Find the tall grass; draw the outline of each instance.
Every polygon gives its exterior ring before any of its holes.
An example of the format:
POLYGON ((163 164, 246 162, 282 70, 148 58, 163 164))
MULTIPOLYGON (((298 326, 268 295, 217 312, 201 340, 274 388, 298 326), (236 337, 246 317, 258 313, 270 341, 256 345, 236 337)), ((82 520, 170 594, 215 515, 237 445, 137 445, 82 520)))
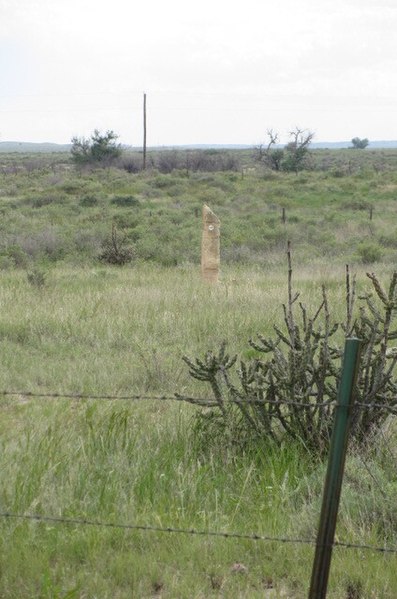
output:
MULTIPOLYGON (((199 408, 174 402, 37 399, 21 396, 1 398, 0 509, 4 511, 125 523, 312 538, 316 530, 324 467, 293 444, 276 448, 266 439, 254 450, 242 452, 219 437, 204 440, 193 433, 199 408)), ((1 273, 0 296, 1 388, 42 392, 78 392, 102 394, 169 394, 175 391, 205 396, 205 391, 190 379, 180 356, 199 354, 226 339, 231 350, 245 356, 248 338, 258 332, 270 333, 274 323, 282 320, 281 300, 286 299, 286 277, 279 271, 224 269, 220 286, 208 287, 200 282, 197 269, 188 267, 168 269, 147 267, 116 270, 106 267, 79 269, 58 268, 48 271, 44 287, 32 286, 23 272, 8 271, 1 273)), ((1 518, 0 593, 2 597, 196 598, 219 597, 305 597, 308 586, 313 546, 149 532, 7 519, 1 518)), ((389 434, 387 447, 377 439, 377 452, 365 455, 366 468, 354 452, 350 458, 337 539, 370 544, 397 544, 397 528, 392 498, 396 487, 393 435, 389 434)), ((394 597, 397 587, 393 557, 356 550, 335 549, 329 597, 341 599, 349 588, 361 588, 362 597, 394 597)), ((329 303, 337 312, 343 309, 343 270, 313 265, 296 271, 296 287, 308 305, 317 305, 324 281, 329 289, 329 303)), ((360 286, 365 278, 359 273, 360 286)))

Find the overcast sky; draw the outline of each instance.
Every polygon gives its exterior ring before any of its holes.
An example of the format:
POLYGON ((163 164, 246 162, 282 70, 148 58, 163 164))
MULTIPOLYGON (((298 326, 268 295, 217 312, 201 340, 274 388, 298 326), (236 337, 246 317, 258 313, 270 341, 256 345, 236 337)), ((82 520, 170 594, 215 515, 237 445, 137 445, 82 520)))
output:
POLYGON ((115 130, 123 144, 142 144, 142 94, 147 93, 148 145, 168 145, 202 143, 237 143, 256 144, 264 140, 269 127, 279 131, 284 142, 287 132, 297 126, 315 131, 315 141, 349 140, 355 136, 378 140, 397 139, 397 0, 203 0, 192 2, 185 0, 0 0, 0 141, 47 141, 68 143, 73 135, 88 136, 94 128, 115 130))

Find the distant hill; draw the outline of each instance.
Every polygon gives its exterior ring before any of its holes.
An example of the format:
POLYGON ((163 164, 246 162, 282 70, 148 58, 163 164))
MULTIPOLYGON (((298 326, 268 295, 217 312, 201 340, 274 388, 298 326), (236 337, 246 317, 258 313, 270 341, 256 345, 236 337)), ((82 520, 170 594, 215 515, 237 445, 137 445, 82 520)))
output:
MULTIPOLYGON (((0 152, 7 153, 41 153, 64 152, 69 152, 71 148, 71 144, 59 144, 47 142, 42 143, 26 142, 5 141, 0 143, 0 152)), ((188 149, 197 150, 223 149, 238 150, 250 149, 254 145, 244 144, 188 144, 184 145, 164 146, 149 147, 150 150, 184 150, 188 149)), ((342 149, 351 147, 351 141, 340 141, 338 142, 314 142, 310 145, 312 149, 342 149)), ((397 140, 390 140, 386 141, 370 141, 367 149, 388 149, 397 148, 397 140)), ((124 146, 125 149, 139 151, 141 148, 130 146, 124 146)))
POLYGON ((5 152, 10 153, 14 152, 23 153, 40 153, 63 152, 69 152, 71 148, 71 144, 42 143, 26 142, 21 142, 7 141, 5 142, 0 142, 0 152, 5 152))
MULTIPOLYGON (((310 147, 313 149, 336 149, 351 148, 352 146, 351 141, 343 141, 339 142, 313 142, 310 147)), ((367 149, 382 149, 397 148, 397 140, 391 140, 386 141, 370 141, 367 149)))

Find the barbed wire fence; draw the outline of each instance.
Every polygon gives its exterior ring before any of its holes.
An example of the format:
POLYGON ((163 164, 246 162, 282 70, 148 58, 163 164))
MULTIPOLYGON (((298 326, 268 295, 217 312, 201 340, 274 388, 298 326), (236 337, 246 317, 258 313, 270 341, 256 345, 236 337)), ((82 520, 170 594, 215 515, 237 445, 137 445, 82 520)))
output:
MULTIPOLYGON (((219 407, 219 403, 213 399, 196 397, 183 395, 176 393, 173 395, 153 395, 137 394, 125 395, 103 394, 72 393, 70 392, 41 392, 22 390, 0 390, 0 396, 17 396, 27 398, 89 400, 102 400, 115 401, 119 400, 132 401, 175 401, 189 403, 200 406, 209 407, 219 407)), ((240 405, 250 404, 257 405, 286 405, 301 408, 308 408, 317 409, 321 407, 333 406, 337 409, 337 405, 334 401, 318 402, 279 400, 248 398, 240 399, 232 397, 224 401, 226 403, 240 405)), ((374 402, 369 403, 355 402, 354 409, 374 409, 386 411, 393 415, 397 415, 397 397, 396 399, 396 405, 381 404, 374 402)))
MULTIPOLYGON (((165 533, 247 540, 288 544, 297 544, 316 545, 315 539, 263 535, 259 533, 244 533, 229 531, 199 530, 187 528, 165 527, 144 524, 109 522, 84 518, 74 518, 41 514, 14 513, 3 510, 0 514, 0 519, 11 520, 20 520, 51 523, 60 525, 91 526, 154 533, 165 533)), ((176 394, 172 395, 157 395, 131 394, 125 395, 76 393, 66 392, 44 392, 24 390, 1 390, 0 396, 9 397, 56 400, 63 399, 79 401, 153 401, 164 402, 173 401, 183 403, 187 403, 201 407, 218 407, 218 403, 211 399, 176 394)), ((339 406, 334 402, 296 402, 277 400, 248 398, 243 400, 231 398, 227 401, 231 404, 248 404, 263 405, 267 404, 284 405, 293 405, 298 408, 306 409, 310 408, 317 409, 322 406, 334 405, 335 411, 339 406)), ((386 554, 397 554, 397 546, 380 546, 339 541, 334 541, 333 546, 339 548, 363 550, 386 554)), ((354 403, 354 409, 364 410, 368 409, 385 410, 392 415, 397 415, 397 406, 374 403, 354 403)), ((380 483, 368 464, 364 459, 359 457, 379 490, 385 495, 380 483)), ((394 459, 395 455, 382 431, 387 450, 394 459)))
MULTIPOLYGON (((206 530, 199 530, 186 528, 166 527, 162 527, 151 525, 146 525, 112 522, 106 522, 81 518, 68 518, 36 514, 21 514, 6 512, 0 512, 0 518, 26 520, 41 522, 82 526, 91 526, 148 532, 169 533, 198 536, 215 537, 227 539, 235 539, 274 542, 286 544, 297 544, 316 545, 315 539, 295 538, 276 536, 271 536, 254 533, 250 534, 246 533, 206 530)), ((397 547, 385 547, 339 541, 334 541, 333 546, 348 549, 356 549, 372 551, 382 553, 397 553, 397 547)))

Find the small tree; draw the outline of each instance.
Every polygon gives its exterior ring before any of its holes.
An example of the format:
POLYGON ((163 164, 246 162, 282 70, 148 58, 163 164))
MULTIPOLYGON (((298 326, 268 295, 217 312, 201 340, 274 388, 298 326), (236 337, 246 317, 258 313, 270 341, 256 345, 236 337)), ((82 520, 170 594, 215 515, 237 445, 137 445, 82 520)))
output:
POLYGON ((290 140, 284 148, 278 147, 279 135, 271 129, 267 130, 268 140, 267 145, 262 144, 256 148, 256 159, 264 164, 271 169, 277 171, 283 170, 290 172, 298 172, 308 166, 308 156, 310 144, 314 136, 313 132, 296 127, 294 131, 289 132, 290 140))
POLYGON ((77 165, 82 165, 87 164, 91 161, 90 150, 90 141, 85 138, 81 138, 73 137, 71 140, 72 144, 71 153, 73 162, 77 165))
POLYGON ((263 143, 256 148, 256 159, 262 162, 271 169, 277 171, 281 170, 281 166, 284 156, 284 152, 282 148, 274 147, 278 144, 279 138, 278 133, 273 131, 273 129, 268 129, 267 132, 268 138, 268 142, 266 148, 263 143))
POLYGON ((95 129, 90 139, 74 137, 72 139, 72 147, 71 149, 72 159, 76 165, 97 164, 108 165, 121 155, 122 152, 120 144, 117 143, 118 135, 109 129, 105 134, 101 134, 99 130, 95 129))
POLYGON ((352 145, 351 149, 364 149, 368 146, 369 142, 370 141, 366 138, 361 139, 358 137, 356 137, 351 140, 351 141, 353 145, 352 145))
POLYGON ((285 153, 286 155, 282 165, 283 170, 288 171, 297 172, 303 169, 307 166, 307 160, 309 151, 309 147, 314 136, 313 132, 296 127, 295 130, 290 132, 291 141, 285 146, 285 153))

